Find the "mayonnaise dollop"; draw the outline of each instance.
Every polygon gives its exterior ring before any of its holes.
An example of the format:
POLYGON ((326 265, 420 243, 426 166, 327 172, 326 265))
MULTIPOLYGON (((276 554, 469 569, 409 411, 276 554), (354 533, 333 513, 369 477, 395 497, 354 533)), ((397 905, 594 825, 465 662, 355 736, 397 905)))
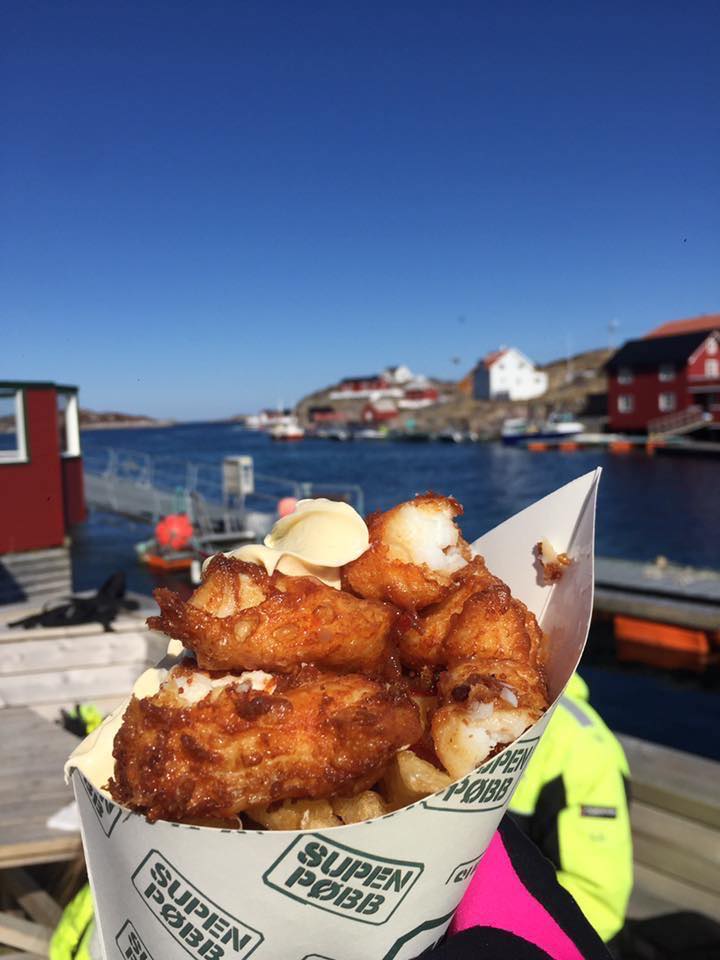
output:
POLYGON ((358 557, 369 548, 369 532, 364 520, 351 506, 345 503, 319 498, 299 501, 294 512, 278 521, 265 539, 264 544, 247 544, 224 555, 263 566, 270 575, 276 570, 290 576, 313 576, 335 589, 341 589, 340 568, 358 557))

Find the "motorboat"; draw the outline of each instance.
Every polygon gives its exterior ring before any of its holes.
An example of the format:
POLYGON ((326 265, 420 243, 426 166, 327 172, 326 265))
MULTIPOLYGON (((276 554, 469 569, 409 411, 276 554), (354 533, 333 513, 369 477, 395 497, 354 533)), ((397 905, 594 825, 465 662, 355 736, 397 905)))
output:
POLYGON ((521 418, 511 418, 504 421, 501 432, 501 438, 504 445, 517 445, 529 442, 568 439, 584 432, 585 428, 584 424, 574 419, 571 414, 553 414, 546 420, 538 423, 521 418))

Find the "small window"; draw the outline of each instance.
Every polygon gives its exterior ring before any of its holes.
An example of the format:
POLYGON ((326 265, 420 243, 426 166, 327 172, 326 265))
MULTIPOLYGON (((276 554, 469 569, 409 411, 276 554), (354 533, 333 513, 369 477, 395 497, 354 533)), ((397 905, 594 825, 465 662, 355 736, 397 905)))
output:
POLYGON ((23 462, 27 460, 27 454, 23 394, 22 390, 0 389, 0 463, 6 463, 23 462))
POLYGON ((57 396, 59 441, 61 454, 68 457, 80 456, 79 416, 77 394, 73 391, 57 390, 57 396))
POLYGON ((633 382, 633 373, 631 368, 623 367, 618 369, 618 383, 625 385, 633 382))
POLYGON ((676 374, 675 367, 671 364, 662 364, 659 369, 659 380, 662 382, 668 382, 674 380, 676 374))
POLYGON ((720 374, 720 361, 717 359, 707 359, 705 362, 705 377, 718 377, 720 374))
POLYGON ((674 393, 668 392, 659 394, 658 402, 659 410, 662 412, 673 412, 676 408, 676 397, 674 393))
POLYGON ((618 396, 618 412, 623 413, 631 413, 634 409, 634 397, 631 395, 624 394, 618 396))
POLYGON ((714 337, 710 337, 706 343, 706 352, 710 355, 714 355, 718 353, 719 348, 717 339, 714 337))

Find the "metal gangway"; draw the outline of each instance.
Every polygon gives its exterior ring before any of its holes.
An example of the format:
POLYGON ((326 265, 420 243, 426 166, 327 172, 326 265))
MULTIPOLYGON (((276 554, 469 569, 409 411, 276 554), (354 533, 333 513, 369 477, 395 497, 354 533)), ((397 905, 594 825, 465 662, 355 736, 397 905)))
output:
POLYGON ((107 447, 84 454, 85 499, 91 508, 124 516, 135 520, 153 523, 172 513, 188 513, 199 538, 211 539, 225 536, 229 539, 260 540, 270 529, 278 517, 278 504, 284 498, 326 497, 347 502, 363 515, 364 503, 362 488, 354 485, 335 486, 294 480, 255 472, 252 457, 244 455, 226 457, 220 461, 193 461, 123 449, 107 447))

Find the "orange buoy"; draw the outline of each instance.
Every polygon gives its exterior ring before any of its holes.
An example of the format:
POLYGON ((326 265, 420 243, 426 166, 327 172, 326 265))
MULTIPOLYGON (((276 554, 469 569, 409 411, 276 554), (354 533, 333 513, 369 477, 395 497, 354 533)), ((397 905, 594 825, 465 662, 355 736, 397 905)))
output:
POLYGON ((536 442, 527 442, 527 449, 532 452, 544 452, 548 450, 548 445, 547 443, 535 441, 536 442))
POLYGON ((155 528, 155 536, 159 546, 178 551, 189 545, 193 535, 193 526, 187 514, 171 514, 159 521, 155 528))
POLYGON ((285 517, 293 513, 297 506, 297 498, 290 496, 281 498, 278 502, 277 507, 278 516, 281 518, 285 517))
POLYGON ((566 452, 573 452, 579 450, 579 443, 572 441, 564 441, 559 444, 559 450, 566 452))
POLYGON ((616 453, 626 453, 631 452, 633 448, 633 444, 628 441, 611 441, 610 446, 611 452, 616 453))

